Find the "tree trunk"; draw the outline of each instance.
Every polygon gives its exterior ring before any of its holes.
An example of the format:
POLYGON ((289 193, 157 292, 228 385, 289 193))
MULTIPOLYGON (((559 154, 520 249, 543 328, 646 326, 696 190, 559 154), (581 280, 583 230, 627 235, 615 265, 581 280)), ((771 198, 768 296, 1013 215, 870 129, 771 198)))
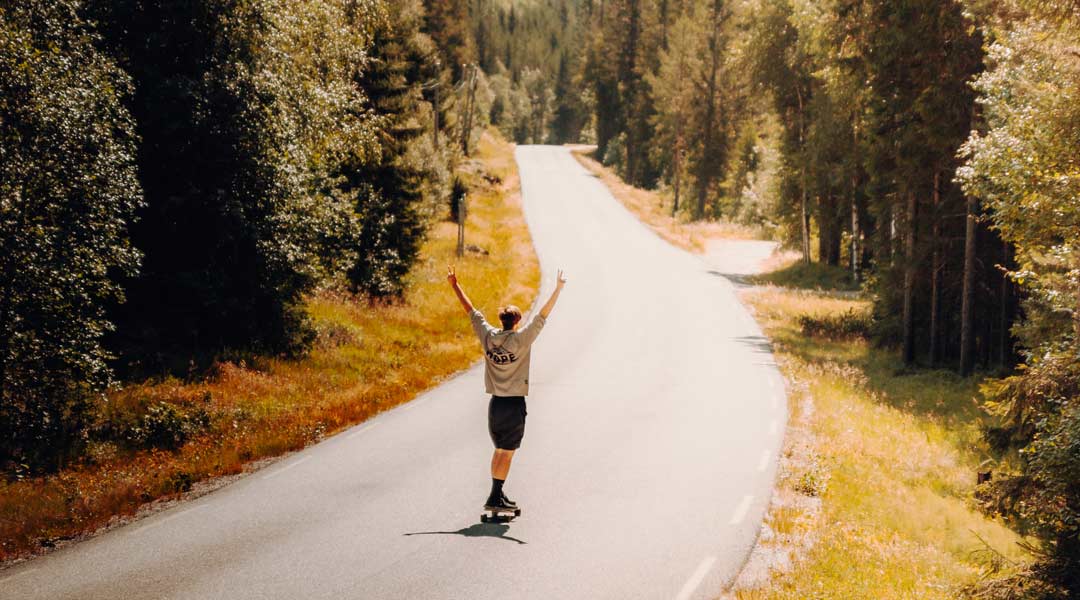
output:
POLYGON ((860 228, 859 215, 857 199, 857 195, 855 191, 857 184, 856 178, 852 176, 852 188, 850 205, 851 217, 851 239, 849 251, 850 255, 850 263, 852 274, 852 280, 857 283, 860 279, 860 246, 859 242, 860 228))
POLYGON ((841 227, 836 214, 835 205, 836 199, 831 195, 822 199, 819 205, 819 262, 833 266, 839 266, 841 239, 841 227))
MULTIPOLYGON (((802 165, 800 169, 801 181, 801 207, 800 222, 803 259, 804 264, 809 264, 811 259, 810 254, 810 241, 808 203, 808 196, 806 166, 802 165)), ((798 102, 799 118, 799 136, 800 150, 804 150, 805 142, 805 123, 804 104, 801 88, 796 84, 796 93, 798 102)))
POLYGON ((471 133, 473 118, 473 114, 475 110, 475 98, 477 83, 477 69, 476 65, 470 65, 471 82, 470 83, 469 93, 466 100, 466 108, 465 112, 461 143, 463 153, 467 158, 469 155, 469 144, 471 133))
MULTIPOLYGON (((625 99, 625 110, 632 115, 638 111, 638 95, 642 93, 640 80, 637 74, 636 61, 638 54, 638 45, 640 34, 640 0, 629 0, 628 5, 629 20, 627 35, 627 47, 625 48, 626 64, 622 79, 629 89, 625 99)), ((640 185, 638 173, 639 167, 638 145, 643 141, 639 138, 638 122, 633 118, 627 118, 626 127, 625 157, 626 181, 632 185, 640 185)))
POLYGON ((931 245, 932 249, 931 270, 931 298, 929 340, 929 367, 936 367, 939 359, 940 349, 940 277, 941 273, 940 230, 940 220, 941 216, 938 212, 940 205, 940 172, 935 172, 932 199, 934 211, 932 217, 932 234, 931 245))
POLYGON ((716 101, 717 81, 721 57, 721 43, 720 36, 722 0, 715 0, 713 4, 712 25, 712 33, 709 41, 710 57, 710 67, 709 78, 706 90, 706 113, 703 125, 704 133, 698 178, 698 196, 695 218, 700 219, 704 217, 707 196, 713 177, 713 159, 715 140, 716 101))
POLYGON ((974 301, 977 222, 978 202, 974 196, 967 198, 967 208, 965 242, 961 320, 960 374, 965 376, 971 375, 974 364, 974 301))
MULTIPOLYGON (((1002 271, 1001 276, 999 325, 1000 329, 999 336, 999 365, 1003 368, 1010 367, 1011 355, 1010 311, 1011 291, 1011 283, 1007 271, 1002 271)), ((1002 241, 1003 253, 1002 267, 1009 270, 1012 259, 1011 247, 1008 242, 1002 241)))
POLYGON ((903 300, 903 358, 904 364, 909 366, 914 364, 915 360, 914 331, 914 291, 916 275, 915 252, 916 245, 917 205, 915 192, 909 192, 907 198, 907 233, 905 241, 905 254, 903 300))
POLYGON ((681 126, 680 131, 677 135, 676 141, 676 145, 673 164, 674 178, 673 184, 674 192, 674 199, 672 211, 672 217, 676 218, 679 206, 681 177, 682 166, 681 162, 682 154, 682 143, 681 126))

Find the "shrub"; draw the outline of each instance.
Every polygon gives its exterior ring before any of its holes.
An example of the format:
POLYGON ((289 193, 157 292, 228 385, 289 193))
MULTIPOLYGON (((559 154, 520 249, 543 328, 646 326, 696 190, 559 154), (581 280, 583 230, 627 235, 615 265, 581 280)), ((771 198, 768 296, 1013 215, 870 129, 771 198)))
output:
POLYGON ((77 14, 81 4, 73 0, 25 0, 0 6, 0 467, 34 472, 55 468, 81 446, 92 400, 111 380, 100 338, 112 327, 105 315, 105 303, 120 301, 122 292, 113 277, 135 272, 139 255, 130 247, 126 230, 141 196, 134 163, 135 137, 133 122, 120 100, 131 91, 128 79, 117 66, 93 48, 97 33, 77 14))
POLYGON ((815 337, 838 340, 843 339, 868 338, 872 327, 872 317, 865 312, 851 309, 839 314, 829 314, 821 316, 811 315, 800 316, 798 320, 803 335, 810 337, 815 337))

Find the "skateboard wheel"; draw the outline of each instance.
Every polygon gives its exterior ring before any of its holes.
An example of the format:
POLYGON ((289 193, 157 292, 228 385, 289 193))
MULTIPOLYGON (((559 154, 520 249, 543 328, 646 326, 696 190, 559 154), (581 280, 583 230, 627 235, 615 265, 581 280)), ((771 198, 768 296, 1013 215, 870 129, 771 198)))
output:
POLYGON ((514 515, 516 516, 520 516, 521 514, 521 509, 517 509, 514 511, 514 515))
POLYGON ((487 523, 489 522, 489 518, 488 515, 481 515, 481 522, 483 523, 487 523))

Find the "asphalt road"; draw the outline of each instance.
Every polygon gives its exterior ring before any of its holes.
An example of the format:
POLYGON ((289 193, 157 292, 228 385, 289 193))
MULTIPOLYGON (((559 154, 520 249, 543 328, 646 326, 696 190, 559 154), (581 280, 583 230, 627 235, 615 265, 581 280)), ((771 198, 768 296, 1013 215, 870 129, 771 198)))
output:
MULTIPOLYGON (((0 599, 229 598, 514 599, 675 599, 716 597, 739 570, 755 540, 769 496, 787 414, 782 382, 760 331, 737 300, 732 284, 707 262, 669 246, 636 221, 561 147, 522 147, 517 150, 528 221, 543 265, 545 296, 557 267, 565 268, 570 282, 534 348, 527 432, 505 489, 523 508, 523 516, 508 525, 481 524, 479 518, 489 485, 490 446, 480 365, 402 406, 204 497, 0 573, 0 599)), ((446 302, 457 302, 447 287, 446 302)), ((469 273, 460 273, 467 291, 469 273)))

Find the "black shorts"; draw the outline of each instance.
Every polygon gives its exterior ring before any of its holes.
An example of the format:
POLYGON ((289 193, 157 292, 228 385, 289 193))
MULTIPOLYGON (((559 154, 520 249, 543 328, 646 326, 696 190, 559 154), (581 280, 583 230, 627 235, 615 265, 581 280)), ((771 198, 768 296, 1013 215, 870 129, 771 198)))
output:
POLYGON ((519 448, 523 437, 527 412, 525 397, 521 396, 506 397, 498 396, 492 396, 489 405, 488 419, 489 423, 489 432, 496 449, 515 450, 519 448))

